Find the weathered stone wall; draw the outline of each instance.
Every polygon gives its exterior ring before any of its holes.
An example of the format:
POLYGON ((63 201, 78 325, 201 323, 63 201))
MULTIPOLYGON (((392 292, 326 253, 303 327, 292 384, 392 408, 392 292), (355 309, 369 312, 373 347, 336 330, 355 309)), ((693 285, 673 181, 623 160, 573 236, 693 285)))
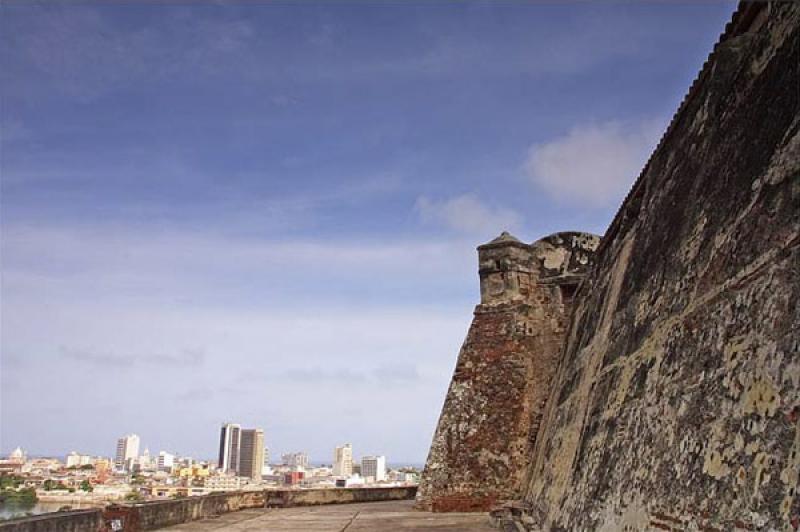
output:
POLYGON ((527 459, 532 451, 569 317, 570 303, 577 284, 588 268, 600 238, 582 233, 558 233, 529 246, 505 233, 493 241, 478 248, 481 303, 476 307, 472 324, 461 350, 423 474, 417 498, 418 508, 436 511, 486 511, 498 502, 520 497, 527 459))
POLYGON ((0 522, 0 532, 102 532, 104 524, 102 510, 84 510, 64 512, 60 512, 54 515, 42 515, 9 520, 0 522))
POLYGON ((124 528, 125 532, 155 530, 164 527, 249 508, 259 508, 265 506, 266 496, 264 491, 241 491, 237 492, 213 493, 208 495, 163 501, 146 502, 134 505, 117 507, 122 510, 124 528))
POLYGON ((407 487, 346 488, 299 490, 280 490, 266 492, 268 497, 267 505, 271 507, 287 507, 374 502, 414 499, 417 491, 417 486, 407 487))
POLYGON ((123 532, 136 532, 153 530, 250 508, 273 508, 405 500, 414 499, 417 490, 416 486, 406 487, 343 488, 330 489, 241 491, 218 493, 172 500, 156 501, 133 504, 110 505, 104 509, 53 513, 0 522, 0 532, 104 532, 113 530, 123 532))
POLYGON ((532 530, 798 530, 800 511, 796 492, 800 467, 800 186, 800 7, 797 3, 742 4, 599 246, 596 266, 579 289, 566 345, 528 474, 526 500, 532 510, 527 520, 532 530))

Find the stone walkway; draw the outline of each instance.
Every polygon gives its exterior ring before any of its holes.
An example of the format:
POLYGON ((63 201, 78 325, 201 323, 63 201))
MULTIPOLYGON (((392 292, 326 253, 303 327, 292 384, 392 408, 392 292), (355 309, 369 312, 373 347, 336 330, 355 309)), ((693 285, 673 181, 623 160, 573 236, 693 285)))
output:
POLYGON ((192 522, 162 529, 171 532, 234 531, 242 532, 283 531, 335 532, 402 531, 430 530, 435 531, 498 531, 488 525, 488 514, 462 513, 427 513, 413 510, 413 501, 393 501, 386 502, 332 505, 279 509, 253 509, 225 514, 217 518, 192 522))

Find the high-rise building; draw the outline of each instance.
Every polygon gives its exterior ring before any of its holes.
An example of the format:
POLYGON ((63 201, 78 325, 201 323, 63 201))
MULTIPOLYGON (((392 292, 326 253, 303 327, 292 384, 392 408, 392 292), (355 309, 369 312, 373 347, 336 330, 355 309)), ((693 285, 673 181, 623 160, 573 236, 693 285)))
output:
POLYGON ((239 476, 246 477, 253 479, 260 479, 262 473, 264 458, 264 433, 262 429, 243 429, 241 433, 240 458, 238 473, 239 476))
POLYGON ((164 451, 160 451, 157 460, 157 466, 158 470, 163 471, 171 471, 174 465, 175 460, 175 456, 172 454, 164 451))
POLYGON ((240 424, 226 423, 221 426, 218 468, 223 472, 229 472, 238 473, 241 439, 241 428, 240 424))
POLYGON ((131 434, 118 439, 115 458, 115 467, 120 470, 130 470, 132 463, 137 459, 139 451, 140 439, 138 435, 134 434, 131 434))
POLYGON ((307 454, 303 452, 294 452, 281 455, 282 461, 284 465, 299 469, 307 469, 309 465, 309 458, 307 454))
POLYGON ((385 456, 366 456, 362 458, 361 465, 361 476, 367 479, 372 479, 372 481, 377 482, 382 481, 386 479, 386 460, 385 456))
POLYGON ((350 443, 347 443, 342 446, 336 447, 334 452, 333 475, 341 477, 350 477, 353 472, 352 451, 352 447, 350 443))

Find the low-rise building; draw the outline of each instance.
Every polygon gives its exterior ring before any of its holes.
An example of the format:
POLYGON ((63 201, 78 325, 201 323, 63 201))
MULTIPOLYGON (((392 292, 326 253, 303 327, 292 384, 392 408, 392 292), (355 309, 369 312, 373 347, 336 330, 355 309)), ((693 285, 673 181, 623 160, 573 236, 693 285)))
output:
POLYGON ((178 470, 177 474, 179 478, 194 479, 203 479, 210 476, 210 470, 208 466, 203 464, 199 464, 195 463, 188 467, 183 467, 178 470))
POLYGON ((284 484, 291 486, 300 484, 304 480, 305 476, 305 472, 301 471, 292 471, 284 474, 284 484))
POLYGON ((309 465, 309 456, 304 452, 293 452, 291 453, 287 453, 282 455, 282 463, 287 466, 299 469, 304 470, 308 469, 309 465))
POLYGON ((394 482, 405 483, 409 484, 417 482, 417 477, 413 473, 401 471, 393 470, 388 475, 389 480, 394 482))
POLYGON ((89 455, 80 454, 74 451, 66 456, 65 460, 65 464, 67 468, 75 468, 89 465, 93 465, 94 459, 89 455))
POLYGON ((202 485, 208 492, 221 491, 238 491, 241 487, 241 480, 239 477, 226 475, 212 475, 214 476, 209 476, 202 479, 202 485))

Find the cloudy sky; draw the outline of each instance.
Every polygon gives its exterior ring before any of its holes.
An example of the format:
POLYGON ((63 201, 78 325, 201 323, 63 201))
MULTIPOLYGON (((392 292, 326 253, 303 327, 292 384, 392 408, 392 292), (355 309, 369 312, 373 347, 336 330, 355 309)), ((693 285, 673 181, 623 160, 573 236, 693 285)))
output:
POLYGON ((528 242, 560 229, 603 232, 734 9, 732 2, 566 4, 525 3, 363 2, 344 4, 228 2, 53 3, 5 0, 0 5, 2 288, 0 451, 21 445, 32 454, 113 453, 116 437, 134 431, 153 452, 163 449, 205 458, 215 455, 220 421, 229 420, 264 428, 272 454, 306 449, 315 461, 331 461, 333 446, 352 441, 356 455, 385 453, 391 462, 423 462, 478 292, 475 246, 507 228, 528 242))

